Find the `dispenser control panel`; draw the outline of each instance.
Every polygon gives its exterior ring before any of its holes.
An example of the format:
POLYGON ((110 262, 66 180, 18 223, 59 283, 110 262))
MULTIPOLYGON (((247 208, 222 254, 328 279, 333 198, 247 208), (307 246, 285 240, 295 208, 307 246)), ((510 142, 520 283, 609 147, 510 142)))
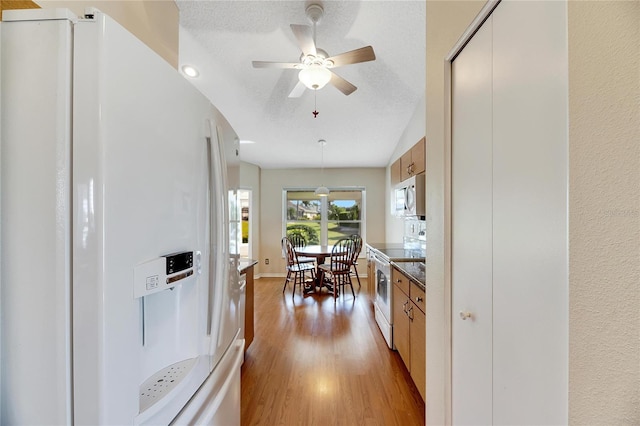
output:
POLYGON ((168 254, 135 266, 134 271, 134 298, 143 297, 161 291, 172 288, 179 284, 190 282, 194 277, 194 273, 199 273, 200 252, 188 251, 168 254))

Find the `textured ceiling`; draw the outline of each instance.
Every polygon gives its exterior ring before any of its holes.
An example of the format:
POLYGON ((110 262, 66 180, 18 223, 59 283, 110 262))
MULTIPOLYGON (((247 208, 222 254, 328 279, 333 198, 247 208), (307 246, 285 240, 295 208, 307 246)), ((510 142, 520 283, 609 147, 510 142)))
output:
POLYGON ((424 102, 425 78, 425 1, 188 1, 176 0, 180 13, 180 64, 193 64, 202 74, 193 81, 213 102, 229 120, 241 139, 256 142, 241 145, 241 159, 265 168, 319 167, 321 150, 318 140, 325 138, 324 167, 385 167, 397 143, 419 102, 424 102), (317 26, 316 45, 332 56, 371 44, 377 60, 335 68, 334 72, 359 88, 347 97, 331 85, 315 92, 308 90, 299 98, 287 98, 297 81, 297 71, 290 69, 254 69, 251 60, 287 62, 299 62, 300 52, 289 24, 310 24, 305 14, 305 6, 310 3, 320 3, 325 9, 324 17, 317 26), (316 108, 319 116, 315 119, 312 113, 316 108))

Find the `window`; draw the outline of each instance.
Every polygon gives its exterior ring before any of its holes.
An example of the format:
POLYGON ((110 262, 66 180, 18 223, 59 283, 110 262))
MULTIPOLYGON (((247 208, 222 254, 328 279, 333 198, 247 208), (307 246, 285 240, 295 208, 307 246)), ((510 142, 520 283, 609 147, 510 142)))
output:
POLYGON ((304 237, 308 245, 319 244, 327 244, 332 245, 340 239, 355 234, 364 235, 364 208, 365 190, 361 188, 347 188, 343 189, 332 189, 328 197, 321 198, 316 196, 313 189, 285 189, 283 198, 285 203, 285 218, 283 230, 286 235, 299 234, 304 237))

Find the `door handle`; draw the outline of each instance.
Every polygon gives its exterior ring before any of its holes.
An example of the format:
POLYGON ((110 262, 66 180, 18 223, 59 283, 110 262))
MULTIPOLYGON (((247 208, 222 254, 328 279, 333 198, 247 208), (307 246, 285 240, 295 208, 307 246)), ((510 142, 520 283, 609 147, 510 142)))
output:
POLYGON ((472 314, 469 312, 460 311, 459 314, 459 315, 462 320, 471 319, 472 319, 472 314))

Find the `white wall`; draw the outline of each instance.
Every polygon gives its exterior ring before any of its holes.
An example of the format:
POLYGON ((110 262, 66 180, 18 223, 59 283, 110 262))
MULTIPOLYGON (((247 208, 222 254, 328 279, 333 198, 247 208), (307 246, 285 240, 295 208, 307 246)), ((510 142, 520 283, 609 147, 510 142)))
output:
MULTIPOLYGON (((261 194, 260 209, 261 215, 260 248, 260 273, 266 276, 279 276, 285 274, 285 263, 281 255, 280 241, 282 237, 283 205, 282 188, 316 188, 322 181, 327 187, 354 186, 360 186, 366 188, 366 221, 365 242, 384 242, 385 213, 385 168, 351 168, 349 169, 325 169, 321 180, 321 171, 317 169, 261 169, 261 194), (268 257, 270 265, 264 264, 268 257)), ((366 275, 366 262, 359 262, 359 273, 361 277, 366 275)))
POLYGON ((446 1, 427 1, 427 48, 426 104, 427 208, 427 267, 426 271, 427 291, 427 327, 426 408, 426 423, 430 425, 440 425, 445 424, 447 381, 446 372, 448 361, 447 352, 448 338, 445 334, 446 323, 445 319, 444 268, 445 257, 444 246, 445 229, 444 216, 444 146, 445 142, 444 87, 444 59, 469 24, 484 5, 483 1, 466 1, 448 0, 446 1))
MULTIPOLYGON (((250 225, 251 248, 251 252, 248 256, 253 259, 260 259, 260 223, 261 219, 260 204, 260 167, 246 162, 240 162, 240 188, 251 190, 252 198, 250 204, 251 208, 250 215, 251 220, 250 225)), ((260 274, 260 264, 258 263, 254 268, 254 274, 260 274)), ((242 144, 240 150, 240 156, 242 156, 242 144)))
POLYGON ((35 0, 41 8, 68 8, 76 15, 83 16, 86 7, 94 7, 109 15, 151 48, 173 66, 177 68, 178 64, 178 53, 179 11, 175 1, 169 0, 104 1, 93 0, 35 0))
POLYGON ((640 424, 640 1, 569 2, 569 176, 569 424, 640 424))
POLYGON ((386 215, 385 213, 386 223, 385 238, 384 242, 389 243, 399 243, 403 242, 404 226, 404 220, 396 217, 391 214, 391 206, 393 194, 393 189, 390 183, 390 165, 426 135, 426 102, 425 97, 422 97, 416 106, 414 112, 403 133, 400 137, 390 159, 386 172, 386 215))

